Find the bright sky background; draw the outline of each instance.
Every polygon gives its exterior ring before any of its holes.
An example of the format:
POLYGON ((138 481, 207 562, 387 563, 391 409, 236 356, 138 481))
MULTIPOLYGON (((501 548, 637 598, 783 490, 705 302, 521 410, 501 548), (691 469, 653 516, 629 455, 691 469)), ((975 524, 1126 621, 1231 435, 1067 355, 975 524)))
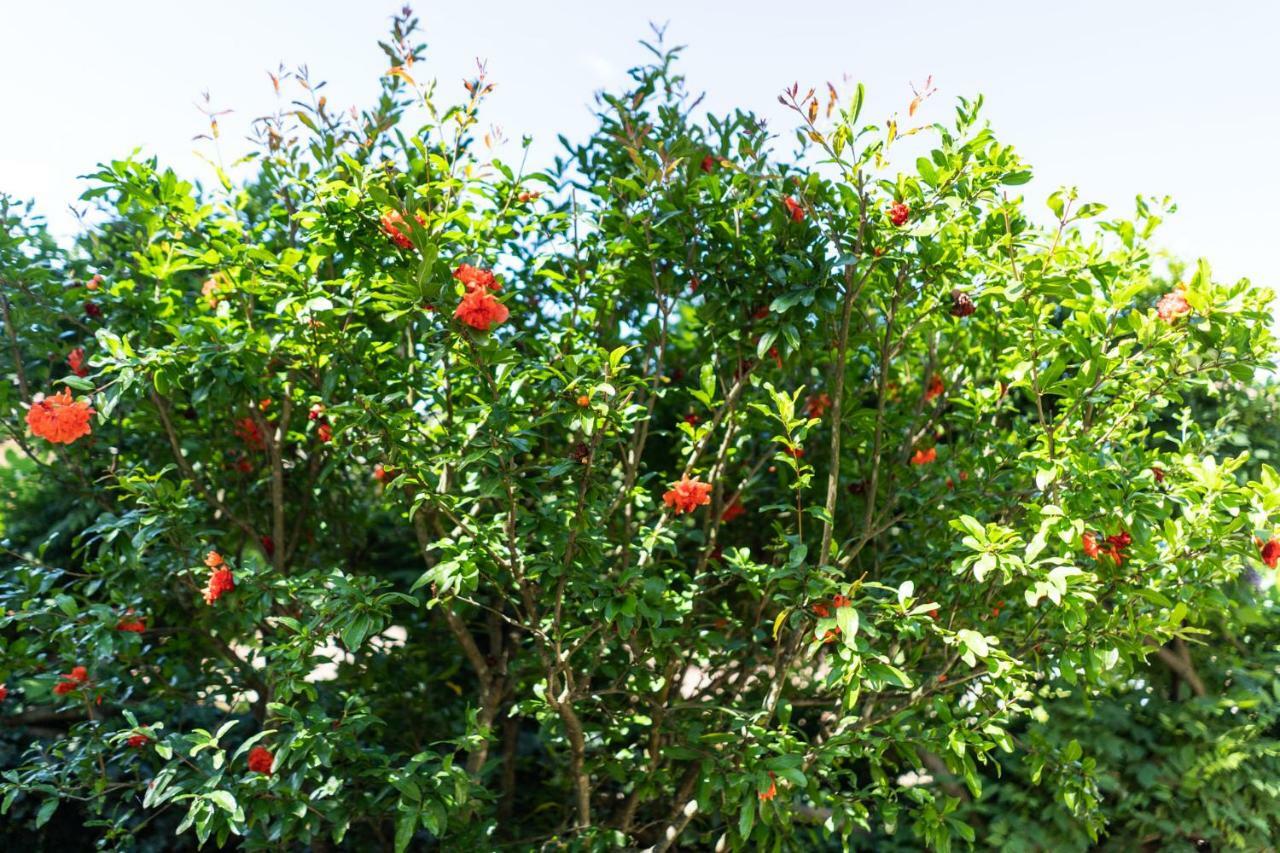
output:
MULTIPOLYGON (((1171 194, 1181 209, 1163 232, 1163 243, 1184 257, 1208 256, 1220 278, 1248 275, 1257 283, 1279 284, 1280 171, 1273 162, 1280 133, 1277 48, 1280 4, 1271 0, 1077 0, 764 2, 491 0, 487 2, 421 0, 413 5, 424 20, 430 70, 449 92, 484 57, 497 88, 485 115, 511 138, 535 136, 534 159, 557 152, 556 133, 579 139, 590 129, 592 92, 623 81, 625 69, 647 57, 636 41, 649 36, 648 21, 669 22, 668 42, 688 45, 682 65, 692 88, 707 91, 706 106, 719 112, 737 104, 758 111, 780 133, 794 126, 775 98, 792 81, 818 86, 847 77, 868 84, 868 118, 905 110, 912 88, 931 74, 939 89, 925 117, 948 117, 956 95, 986 94, 988 116, 1002 140, 1016 145, 1037 171, 1027 195, 1041 199, 1058 184, 1076 184, 1084 197, 1129 211, 1135 194, 1171 194)), ((221 119, 226 154, 241 152, 250 119, 275 109, 267 70, 304 63, 322 80, 333 108, 368 103, 387 64, 375 44, 399 4, 376 0, 227 0, 191 2, 136 0, 0 1, 0 190, 35 199, 60 235, 75 228, 67 208, 85 186, 76 177, 139 146, 185 174, 210 179, 192 138, 208 129, 194 105, 207 89, 215 106, 235 110, 221 119)))

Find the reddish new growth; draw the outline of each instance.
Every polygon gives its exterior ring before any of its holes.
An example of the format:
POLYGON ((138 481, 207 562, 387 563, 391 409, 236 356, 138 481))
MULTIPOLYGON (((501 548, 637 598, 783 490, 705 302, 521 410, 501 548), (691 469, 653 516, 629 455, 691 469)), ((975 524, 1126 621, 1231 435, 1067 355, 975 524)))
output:
POLYGON ((1274 569, 1280 566, 1280 540, 1272 538, 1264 544, 1260 545, 1260 554, 1263 561, 1269 568, 1274 569))
POLYGON ((62 680, 53 688, 53 692, 57 695, 65 695, 82 686, 88 682, 88 676, 87 669, 83 666, 76 666, 68 673, 61 675, 62 680))
POLYGON ((234 590, 235 586, 234 580, 231 570, 225 564, 220 554, 214 550, 206 555, 204 562, 211 570, 211 574, 203 593, 206 604, 213 605, 224 593, 234 590))
POLYGON ((946 388, 945 384, 941 377, 935 374, 931 378, 924 395, 925 402, 930 401, 944 393, 946 388))
POLYGON ((768 774, 770 780, 768 788, 764 791, 757 794, 761 801, 766 801, 773 800, 777 794, 776 779, 775 773, 770 770, 768 774))
POLYGON ((805 216, 805 212, 800 203, 796 201, 793 197, 788 196, 784 198, 783 203, 790 218, 795 222, 800 222, 804 220, 805 216))
POLYGON ((686 473, 680 481, 673 484, 672 488, 664 494, 663 499, 666 506, 673 508, 675 514, 688 513, 692 512, 698 507, 711 503, 710 493, 712 488, 711 484, 702 482, 695 478, 691 480, 686 473))
MULTIPOLYGON (((409 230, 402 215, 399 211, 393 210, 385 213, 381 216, 381 224, 384 231, 394 244, 403 249, 409 249, 413 247, 412 241, 405 232, 409 230)), ((426 224, 421 213, 416 216, 420 224, 426 224)))
POLYGON ((1185 285, 1179 284, 1171 291, 1160 297, 1156 304, 1157 313, 1160 319, 1169 324, 1174 323, 1178 318, 1191 312, 1191 308, 1185 297, 1185 285))
POLYGON ((901 227, 908 221, 910 214, 910 209, 904 202, 898 201, 891 205, 889 209, 889 216, 890 220, 894 226, 901 227))
POLYGON ((73 399, 70 389, 64 389, 50 397, 45 397, 32 403, 28 411, 26 420, 31 433, 54 443, 69 444, 91 433, 90 418, 95 412, 86 401, 73 399))
POLYGON ((464 284, 467 290, 479 289, 498 290, 502 287, 497 281, 492 271, 463 263, 458 266, 453 273, 453 277, 464 284))
POLYGON ((918 449, 912 456, 910 461, 912 465, 921 465, 934 462, 937 458, 937 453, 936 448, 932 447, 926 449, 918 449))
POLYGON ((248 767, 253 772, 270 775, 272 771, 274 759, 273 755, 270 751, 263 747, 255 746, 250 751, 248 757, 248 767))
POLYGON ((85 352, 84 347, 76 347, 68 354, 67 363, 70 368, 75 375, 81 377, 87 376, 89 371, 86 365, 85 352))

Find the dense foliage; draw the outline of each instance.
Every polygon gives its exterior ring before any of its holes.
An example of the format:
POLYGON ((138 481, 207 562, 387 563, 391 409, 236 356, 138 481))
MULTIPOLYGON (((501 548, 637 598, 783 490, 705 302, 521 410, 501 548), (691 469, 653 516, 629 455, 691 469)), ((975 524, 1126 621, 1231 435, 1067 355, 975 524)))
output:
POLYGON ((1269 575, 1280 555, 1280 476, 1247 452, 1274 409, 1250 387, 1272 358, 1267 291, 1158 261, 1149 244, 1167 206, 1147 199, 1125 220, 1062 190, 1042 218, 1017 194, 1032 172, 979 118, 980 101, 959 100, 949 117, 923 91, 900 116, 868 124, 861 90, 785 91, 798 127, 792 154, 749 113, 704 118, 660 45, 626 92, 600 97, 597 132, 542 172, 495 158, 478 114, 491 85, 481 70, 454 104, 426 82, 412 18, 396 19, 380 100, 366 112, 336 113, 305 74, 280 76, 281 109, 258 123, 261 150, 204 189, 139 155, 101 165, 89 194, 105 215, 66 251, 29 211, 5 201, 0 257, 6 355, 0 423, 10 441, 0 556, 3 800, 9 841, 64 848, 72 824, 107 848, 213 842, 252 849, 761 848, 1002 846, 1022 850, 1209 843, 1260 848, 1276 844, 1280 656, 1269 575))

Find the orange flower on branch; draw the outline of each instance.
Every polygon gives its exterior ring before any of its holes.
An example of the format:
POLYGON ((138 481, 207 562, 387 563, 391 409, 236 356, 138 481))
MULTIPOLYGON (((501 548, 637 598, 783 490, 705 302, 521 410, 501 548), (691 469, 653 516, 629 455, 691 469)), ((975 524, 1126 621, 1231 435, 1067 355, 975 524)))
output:
POLYGON ((1190 313, 1192 309, 1186 299, 1185 295, 1186 289, 1184 285, 1178 284, 1173 290, 1160 297, 1156 304, 1157 314, 1161 320, 1169 324, 1173 323, 1180 317, 1190 313))
POLYGON ((804 220, 805 216, 805 211, 801 204, 790 196, 784 198, 783 203, 790 218, 795 222, 800 222, 804 220))
MULTIPOLYGON (((409 229, 402 214, 396 209, 383 213, 380 220, 383 230, 395 245, 403 249, 410 249, 414 247, 410 238, 406 233, 409 229)), ((425 221, 421 213, 415 216, 419 223, 425 226, 425 221)))
POLYGON ((1280 566, 1280 540, 1272 538, 1264 544, 1260 544, 1260 555, 1262 560, 1269 568, 1274 569, 1280 566))
POLYGON ((739 500, 735 499, 722 511, 721 521, 725 523, 729 522, 745 513, 745 509, 742 506, 739 500))
POLYGON ((696 478, 690 479, 686 473, 680 481, 676 482, 663 496, 663 502, 677 514, 693 512, 697 507, 710 504, 711 484, 702 482, 696 478))
POLYGON ((91 433, 90 418, 95 412, 86 401, 73 399, 70 389, 64 389, 54 395, 33 402, 27 414, 27 423, 31 433, 54 443, 69 444, 91 433))
POLYGON ((898 201, 893 203, 889 209, 889 216, 891 223, 895 226, 900 227, 906 224, 910 215, 910 208, 903 201, 898 201))
POLYGON ((76 376, 83 377, 88 375, 89 371, 86 365, 85 352, 84 347, 75 347, 68 355, 67 362, 69 367, 76 376))
POLYGON ((270 751, 263 747, 255 746, 250 751, 248 757, 248 767, 253 772, 260 773, 266 775, 271 775, 273 767, 274 757, 270 751))
POLYGON ((945 384, 939 375, 935 374, 931 377, 928 387, 925 392, 924 398, 926 402, 930 401, 943 394, 946 388, 945 384))
POLYGON ((509 316, 509 311, 505 305, 492 296, 488 290, 478 287, 467 291, 454 312, 454 316, 465 324, 481 331, 489 331, 491 327, 505 322, 509 316))
POLYGON ((936 448, 932 447, 926 449, 918 449, 912 456, 910 461, 912 465, 921 465, 933 462, 937 459, 937 453, 936 448))
POLYGON ((805 404, 805 411, 808 418, 813 419, 821 419, 833 402, 827 393, 820 393, 809 397, 805 404))
POLYGON ((773 800, 777 794, 776 777, 773 771, 768 771, 770 782, 768 788, 764 791, 758 793, 758 798, 762 801, 766 801, 773 800))
POLYGON ((234 577, 230 568, 225 565, 220 555, 215 551, 211 551, 206 557, 204 563, 212 570, 203 594, 206 604, 212 605, 224 594, 235 589, 234 577))
POLYGON ((480 289, 498 290, 502 287, 497 281, 492 271, 463 263, 458 266, 453 273, 453 277, 464 284, 467 290, 480 289))

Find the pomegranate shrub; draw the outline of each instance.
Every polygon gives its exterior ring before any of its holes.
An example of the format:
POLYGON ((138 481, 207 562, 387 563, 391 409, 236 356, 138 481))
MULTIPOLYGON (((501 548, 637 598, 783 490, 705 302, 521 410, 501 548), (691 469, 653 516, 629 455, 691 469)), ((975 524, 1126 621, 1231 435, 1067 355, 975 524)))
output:
POLYGON ((0 574, 3 717, 34 732, 0 782, 4 811, 33 829, 70 812, 103 847, 130 847, 150 828, 247 849, 565 848, 820 849, 825 845, 983 846, 984 820, 963 809, 1014 755, 1057 809, 1095 836, 1104 829, 1089 742, 1017 736, 1067 692, 1099 696, 1158 658, 1191 679, 1188 649, 1243 571, 1275 569, 1280 492, 1274 470, 1240 477, 1246 455, 1214 454, 1185 422, 1188 394, 1246 386, 1273 355, 1265 291, 1157 260, 1149 242, 1167 208, 1147 199, 1125 220, 1065 190, 1030 208, 1019 194, 1032 172, 979 118, 980 101, 917 100, 886 121, 864 115, 862 88, 785 91, 798 133, 776 139, 749 113, 703 118, 665 52, 598 104, 598 130, 542 172, 498 160, 479 116, 492 85, 481 72, 458 96, 428 82, 412 18, 397 19, 380 98, 365 112, 337 110, 302 73, 275 77, 281 109, 256 123, 260 149, 203 188, 138 155, 101 165, 86 196, 104 215, 64 252, 29 213, 8 202, 0 254, 6 362, 0 409, 12 469, 59 517, 42 526, 7 522, 0 574))

